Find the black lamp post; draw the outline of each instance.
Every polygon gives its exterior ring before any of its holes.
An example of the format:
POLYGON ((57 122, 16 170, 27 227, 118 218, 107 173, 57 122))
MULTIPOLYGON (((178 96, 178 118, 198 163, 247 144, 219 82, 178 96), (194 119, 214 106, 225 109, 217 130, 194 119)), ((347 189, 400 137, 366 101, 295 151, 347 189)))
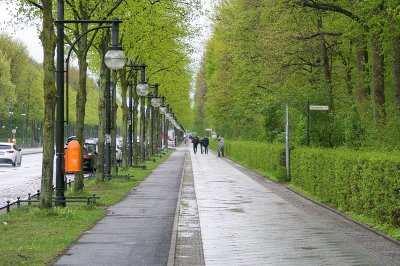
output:
POLYGON ((158 116, 156 111, 155 110, 161 106, 162 98, 158 96, 158 90, 159 84, 155 83, 157 84, 151 85, 151 87, 154 87, 154 95, 150 96, 150 103, 152 107, 151 110, 151 132, 150 136, 151 138, 150 142, 151 146, 151 155, 154 156, 155 154, 156 144, 155 140, 156 134, 154 133, 158 130, 155 129, 155 120, 158 116))
POLYGON ((13 124, 13 115, 14 113, 13 108, 13 104, 11 100, 10 102, 9 110, 10 120, 10 128, 11 126, 10 135, 10 143, 13 143, 13 135, 14 131, 13 124))
MULTIPOLYGON (((141 119, 141 135, 140 139, 141 149, 141 154, 142 162, 144 162, 146 157, 145 156, 146 148, 145 150, 146 144, 146 139, 145 118, 145 98, 148 94, 150 92, 150 88, 148 84, 144 82, 145 83, 138 84, 136 88, 137 95, 141 97, 141 109, 140 113, 141 119)), ((142 79, 144 74, 142 71, 142 79)))
MULTIPOLYGON (((128 105, 129 110, 128 119, 128 165, 131 166, 133 165, 133 138, 132 140, 133 134, 133 100, 132 102, 133 96, 133 87, 134 83, 131 78, 129 81, 129 101, 128 105)), ((141 84, 146 87, 146 81, 145 72, 146 66, 145 64, 139 65, 135 65, 131 59, 130 65, 126 66, 130 68, 129 72, 141 70, 141 84)), ((137 77, 135 72, 135 86, 137 77)), ((135 136, 135 140, 136 142, 136 138, 135 136)))
MULTIPOLYGON (((109 49, 104 58, 106 66, 113 71, 116 71, 123 68, 125 64, 126 60, 125 54, 122 49, 122 47, 118 45, 119 41, 119 23, 112 23, 112 45, 109 49)), ((105 177, 109 179, 111 176, 111 115, 111 105, 110 100, 111 100, 109 88, 114 86, 107 86, 107 93, 106 97, 107 97, 106 101, 108 102, 106 105, 106 139, 106 158, 105 177)), ((116 84, 116 75, 114 74, 113 76, 115 80, 111 83, 116 84)))
POLYGON ((168 110, 167 111, 167 106, 165 106, 165 97, 162 97, 162 105, 161 105, 159 110, 161 115, 162 115, 161 127, 161 131, 165 132, 164 133, 162 138, 161 139, 161 146, 159 147, 162 147, 163 141, 165 146, 165 134, 166 136, 165 127, 166 120, 165 118, 165 114, 166 114, 168 110))
POLYGON ((22 106, 22 110, 21 114, 22 118, 22 141, 23 145, 25 144, 25 140, 24 127, 24 122, 26 114, 26 112, 24 104, 22 106))
MULTIPOLYGON (((77 24, 88 23, 96 23, 100 24, 105 23, 112 23, 112 35, 113 46, 111 50, 106 53, 105 62, 110 69, 120 69, 125 63, 125 57, 121 47, 118 46, 118 39, 119 23, 122 22, 117 20, 107 21, 69 20, 64 20, 64 0, 58 0, 58 8, 56 25, 57 33, 57 55, 56 68, 57 101, 56 120, 56 197, 56 206, 65 206, 65 196, 64 194, 65 188, 63 163, 64 155, 64 27, 65 23, 73 23, 77 24)), ((89 31, 82 34, 76 41, 89 32, 89 31)), ((98 27, 91 30, 105 27, 98 27)))

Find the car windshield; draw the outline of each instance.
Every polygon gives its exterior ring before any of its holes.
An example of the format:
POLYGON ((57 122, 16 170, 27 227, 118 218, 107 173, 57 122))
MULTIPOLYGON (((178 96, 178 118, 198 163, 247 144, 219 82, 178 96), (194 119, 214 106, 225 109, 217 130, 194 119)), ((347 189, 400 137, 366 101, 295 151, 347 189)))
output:
POLYGON ((96 150, 96 145, 94 144, 85 144, 87 145, 85 151, 86 149, 87 153, 94 154, 96 150))
POLYGON ((0 150, 4 150, 12 148, 9 146, 11 145, 0 145, 0 150))

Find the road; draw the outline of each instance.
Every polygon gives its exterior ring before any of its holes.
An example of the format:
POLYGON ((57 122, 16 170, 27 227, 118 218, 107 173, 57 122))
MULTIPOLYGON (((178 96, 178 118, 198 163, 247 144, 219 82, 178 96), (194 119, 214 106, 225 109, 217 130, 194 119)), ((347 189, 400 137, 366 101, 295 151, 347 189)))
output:
MULTIPOLYGON (((41 182, 42 160, 42 153, 40 152, 34 151, 34 153, 27 154, 23 154, 22 159, 22 163, 21 167, 14 167, 10 165, 4 164, 0 164, 0 208, 6 205, 8 199, 12 202, 17 200, 17 197, 21 197, 21 199, 27 198, 28 193, 35 194, 40 190, 41 182)), ((67 175, 67 180, 73 180, 74 175, 67 175)), ((55 185, 55 180, 53 182, 55 185)))
POLYGON ((6 205, 6 200, 15 201, 17 197, 27 197, 28 193, 36 194, 37 190, 41 189, 40 188, 40 184, 42 163, 42 153, 38 153, 34 154, 27 154, 23 155, 22 159, 22 163, 21 167, 13 167, 10 165, 4 164, 0 164, 0 207, 6 205))

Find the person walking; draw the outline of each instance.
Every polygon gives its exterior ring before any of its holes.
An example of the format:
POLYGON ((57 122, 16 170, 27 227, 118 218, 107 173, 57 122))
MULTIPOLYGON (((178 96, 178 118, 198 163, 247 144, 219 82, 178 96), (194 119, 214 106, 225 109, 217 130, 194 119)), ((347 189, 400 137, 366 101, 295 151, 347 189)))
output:
POLYGON ((205 139, 200 139, 199 144, 200 142, 201 154, 203 154, 203 146, 204 148, 203 140, 205 139))
POLYGON ((220 156, 224 157, 224 139, 223 137, 219 137, 218 140, 218 157, 222 157, 220 156))
POLYGON ((202 141, 202 144, 204 148, 204 153, 207 154, 208 154, 208 150, 209 140, 207 137, 208 136, 205 136, 202 141))
POLYGON ((197 152, 197 147, 199 143, 199 139, 198 136, 195 136, 195 138, 194 136, 192 140, 193 144, 193 149, 195 155, 197 152))

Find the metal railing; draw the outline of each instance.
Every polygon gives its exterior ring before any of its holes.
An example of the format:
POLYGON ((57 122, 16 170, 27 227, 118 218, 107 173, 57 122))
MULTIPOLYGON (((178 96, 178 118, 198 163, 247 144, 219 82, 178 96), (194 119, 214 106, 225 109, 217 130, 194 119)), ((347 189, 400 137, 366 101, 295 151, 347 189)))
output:
MULTIPOLYGON (((0 207, 0 215, 2 210, 6 209, 6 213, 10 213, 12 206, 17 205, 15 206, 20 207, 22 203, 26 203, 29 205, 34 202, 39 202, 40 200, 40 190, 37 190, 37 193, 32 195, 33 194, 29 193, 26 199, 21 199, 21 197, 17 197, 17 200, 12 202, 9 200, 6 201, 7 205, 0 207)), ((95 204, 97 199, 100 199, 94 194, 91 196, 74 196, 66 197, 66 199, 61 201, 64 202, 85 202, 89 205, 90 204, 95 204)), ((66 180, 66 188, 71 188, 72 184, 74 181, 69 180, 68 183, 66 180)), ((53 198, 53 202, 60 202, 60 200, 56 200, 54 196, 53 198)), ((54 186, 53 189, 55 189, 54 186)))

